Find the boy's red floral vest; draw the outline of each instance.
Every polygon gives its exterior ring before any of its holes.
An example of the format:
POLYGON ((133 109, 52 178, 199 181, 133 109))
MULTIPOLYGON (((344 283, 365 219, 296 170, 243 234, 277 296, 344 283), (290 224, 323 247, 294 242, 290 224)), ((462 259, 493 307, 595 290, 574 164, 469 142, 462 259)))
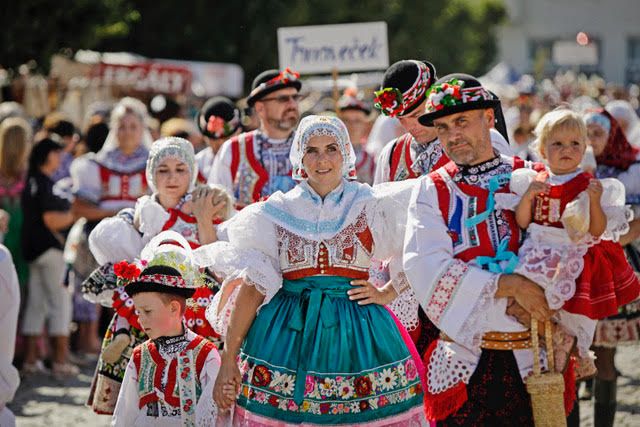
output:
POLYGON ((133 349, 132 359, 138 376, 139 409, 148 404, 162 400, 172 407, 181 408, 181 400, 177 377, 179 375, 187 376, 191 374, 196 382, 196 404, 201 392, 201 387, 199 381, 201 371, 210 352, 216 348, 214 344, 197 335, 180 354, 183 359, 191 350, 192 360, 195 364, 195 374, 187 372, 178 372, 178 357, 171 359, 169 363, 167 384, 164 388, 162 384, 163 373, 166 366, 166 362, 151 339, 133 349), (157 391, 162 391, 163 396, 158 396, 157 391))

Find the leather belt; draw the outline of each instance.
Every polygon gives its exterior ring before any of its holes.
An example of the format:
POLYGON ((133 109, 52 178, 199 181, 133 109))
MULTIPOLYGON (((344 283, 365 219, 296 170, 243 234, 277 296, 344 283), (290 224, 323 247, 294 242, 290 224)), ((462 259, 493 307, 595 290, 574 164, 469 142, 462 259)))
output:
MULTIPOLYGON (((532 347, 530 330, 520 332, 486 332, 483 336, 480 348, 494 350, 501 350, 508 351, 513 350, 528 349, 532 347)), ((439 338, 445 341, 453 342, 453 340, 442 332, 439 338)))

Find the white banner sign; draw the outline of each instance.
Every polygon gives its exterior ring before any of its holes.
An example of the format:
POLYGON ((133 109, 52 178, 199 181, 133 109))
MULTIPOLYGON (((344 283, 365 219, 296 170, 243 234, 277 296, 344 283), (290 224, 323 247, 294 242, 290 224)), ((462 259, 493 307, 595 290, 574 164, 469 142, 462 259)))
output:
POLYGON ((340 72, 371 70, 379 70, 387 68, 389 63, 387 33, 386 22, 362 23, 278 28, 278 39, 279 62, 281 70, 289 66, 293 71, 304 73, 328 73, 336 69, 340 72))
POLYGON ((599 61, 598 58, 598 49, 596 44, 592 43, 585 46, 581 46, 574 41, 557 41, 553 43, 552 50, 552 59, 554 64, 564 66, 587 65, 597 65, 599 61))

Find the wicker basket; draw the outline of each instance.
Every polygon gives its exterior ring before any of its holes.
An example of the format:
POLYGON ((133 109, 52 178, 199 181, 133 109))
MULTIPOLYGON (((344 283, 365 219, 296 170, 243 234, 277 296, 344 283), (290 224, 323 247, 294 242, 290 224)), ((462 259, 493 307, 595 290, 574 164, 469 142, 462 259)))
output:
POLYGON ((535 427, 566 427, 566 417, 564 405, 564 380, 562 374, 555 372, 552 339, 552 332, 550 320, 545 322, 545 339, 547 350, 547 357, 549 369, 547 373, 541 373, 540 362, 540 356, 537 321, 532 319, 531 330, 531 334, 534 359, 533 374, 527 378, 526 383, 527 390, 531 397, 532 408, 535 427))

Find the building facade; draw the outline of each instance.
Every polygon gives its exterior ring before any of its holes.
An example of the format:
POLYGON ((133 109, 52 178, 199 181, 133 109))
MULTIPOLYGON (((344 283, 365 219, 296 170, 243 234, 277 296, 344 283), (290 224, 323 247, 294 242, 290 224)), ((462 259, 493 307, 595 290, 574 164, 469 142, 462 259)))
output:
POLYGON ((531 73, 537 76, 551 74, 560 69, 571 69, 582 72, 600 74, 608 81, 627 84, 632 83, 640 83, 640 0, 505 0, 508 20, 498 31, 499 60, 504 62, 520 73, 531 73))

